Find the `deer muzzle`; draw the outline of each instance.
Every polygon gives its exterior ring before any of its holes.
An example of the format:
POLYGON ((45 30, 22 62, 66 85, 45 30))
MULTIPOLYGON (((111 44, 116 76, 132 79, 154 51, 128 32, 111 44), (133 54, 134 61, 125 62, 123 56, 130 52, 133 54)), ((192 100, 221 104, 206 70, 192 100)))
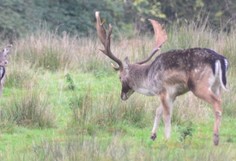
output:
POLYGON ((128 99, 129 98, 125 93, 121 93, 121 99, 124 101, 128 99))
POLYGON ((131 88, 128 92, 121 92, 121 99, 124 101, 128 99, 134 92, 131 88))

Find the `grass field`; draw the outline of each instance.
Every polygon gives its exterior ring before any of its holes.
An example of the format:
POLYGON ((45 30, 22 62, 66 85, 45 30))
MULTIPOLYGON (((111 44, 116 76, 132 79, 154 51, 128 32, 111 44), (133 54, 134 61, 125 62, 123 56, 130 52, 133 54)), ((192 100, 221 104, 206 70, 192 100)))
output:
MULTIPOLYGON (((7 161, 26 161, 30 160, 49 161, 106 160, 139 160, 190 161, 194 160, 215 161, 231 161, 236 160, 236 112, 235 107, 236 103, 236 67, 234 63, 236 59, 236 29, 230 35, 222 32, 217 33, 205 27, 197 27, 194 24, 180 27, 175 27, 168 29, 168 42, 162 47, 162 52, 172 49, 195 47, 208 47, 226 56, 230 62, 230 68, 228 73, 229 91, 224 93, 223 100, 223 115, 220 133, 220 146, 214 147, 212 140, 212 132, 214 119, 212 109, 209 105, 196 98, 190 92, 176 99, 172 122, 172 132, 171 139, 167 141, 164 138, 163 125, 161 124, 156 141, 151 141, 150 136, 154 118, 154 112, 159 103, 158 98, 144 96, 137 94, 132 95, 128 101, 124 102, 120 100, 120 83, 117 75, 110 66, 110 60, 97 50, 101 47, 96 38, 88 38, 70 37, 66 33, 58 37, 56 33, 40 30, 16 41, 7 68, 7 77, 3 94, 0 100, 0 160, 7 161)), ((129 39, 120 34, 117 41, 112 42, 112 51, 123 60, 128 55, 133 63, 146 57, 153 47, 153 38, 145 36, 129 39)))

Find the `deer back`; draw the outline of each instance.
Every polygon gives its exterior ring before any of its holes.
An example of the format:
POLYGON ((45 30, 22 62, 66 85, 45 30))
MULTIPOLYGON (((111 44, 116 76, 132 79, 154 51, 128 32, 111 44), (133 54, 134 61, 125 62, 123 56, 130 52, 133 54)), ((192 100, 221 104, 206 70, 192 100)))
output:
MULTIPOLYGON (((216 69, 217 65, 216 64, 219 60, 221 71, 222 71, 221 78, 224 88, 227 82, 226 79, 226 71, 228 67, 228 62, 226 58, 212 50, 205 48, 190 48, 192 49, 180 50, 174 50, 163 53, 156 57, 156 59, 150 64, 148 72, 148 78, 151 83, 150 86, 157 86, 160 88, 158 93, 164 90, 166 86, 171 87, 176 85, 180 90, 179 92, 177 89, 177 95, 184 93, 189 90, 191 90, 194 86, 194 81, 197 79, 201 80, 202 75, 206 74, 214 76, 216 73, 216 69), (154 82, 160 82, 158 84, 154 82)), ((208 82, 200 81, 203 83, 207 83, 208 82)))

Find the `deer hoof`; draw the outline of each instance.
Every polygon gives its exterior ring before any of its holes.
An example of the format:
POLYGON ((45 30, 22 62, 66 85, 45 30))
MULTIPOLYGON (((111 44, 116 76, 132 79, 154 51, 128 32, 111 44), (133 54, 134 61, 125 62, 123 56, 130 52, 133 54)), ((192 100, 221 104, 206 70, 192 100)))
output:
POLYGON ((219 135, 218 134, 214 134, 214 138, 213 142, 214 140, 214 145, 216 145, 216 147, 219 143, 219 135))
POLYGON ((153 135, 152 133, 151 139, 154 141, 156 138, 156 133, 154 133, 153 135))

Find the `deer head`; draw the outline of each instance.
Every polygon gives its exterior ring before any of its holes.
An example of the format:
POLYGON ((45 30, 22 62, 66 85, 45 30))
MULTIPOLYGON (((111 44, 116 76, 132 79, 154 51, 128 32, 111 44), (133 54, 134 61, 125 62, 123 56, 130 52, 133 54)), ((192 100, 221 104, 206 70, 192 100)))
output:
POLYGON ((12 45, 9 45, 5 47, 0 53, 0 66, 6 66, 8 64, 8 60, 7 60, 9 52, 10 52, 10 47, 11 49, 12 45))
MULTIPOLYGON (((133 64, 130 64, 128 57, 127 56, 123 62, 120 59, 113 55, 110 48, 111 40, 112 29, 112 25, 110 24, 107 32, 104 27, 104 22, 101 21, 100 17, 99 12, 95 12, 96 22, 96 27, 98 36, 101 42, 104 47, 104 49, 100 49, 102 52, 116 63, 117 63, 118 67, 117 68, 114 64, 113 67, 116 71, 119 71, 119 77, 122 85, 121 94, 121 99, 123 100, 127 100, 131 94, 135 91, 136 85, 138 83, 138 79, 133 77, 137 74, 136 70, 145 70, 145 63, 147 63, 155 54, 160 48, 163 43, 167 40, 167 35, 165 31, 162 27, 157 21, 150 19, 148 20, 150 21, 152 25, 154 30, 156 43, 154 48, 147 59, 144 60, 133 64)), ((140 72, 138 73, 142 73, 144 72, 140 72)))
POLYGON ((8 63, 8 60, 7 60, 9 52, 10 52, 10 47, 11 49, 12 45, 9 45, 3 49, 0 53, 0 95, 1 95, 4 82, 5 74, 5 67, 8 63))

